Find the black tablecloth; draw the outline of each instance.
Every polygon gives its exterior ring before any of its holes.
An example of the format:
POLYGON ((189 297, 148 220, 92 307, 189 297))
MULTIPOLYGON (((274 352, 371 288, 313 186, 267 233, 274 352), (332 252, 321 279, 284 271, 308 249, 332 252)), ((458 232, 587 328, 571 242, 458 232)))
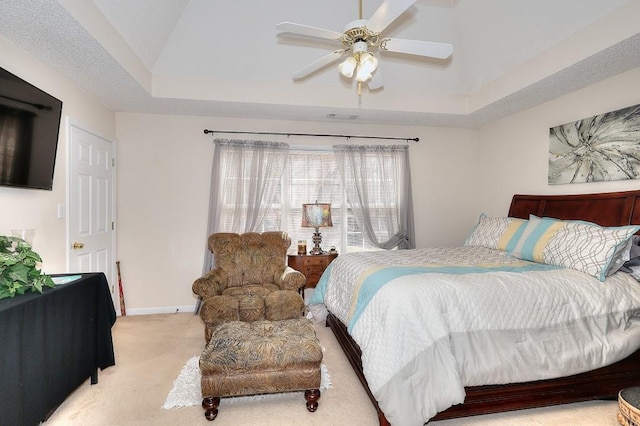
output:
POLYGON ((87 273, 76 281, 45 289, 43 293, 29 293, 0 301, 0 425, 36 425, 45 418, 49 412, 60 405, 69 394, 90 377, 94 384, 97 380, 97 368, 103 369, 115 364, 111 330, 116 318, 115 311, 106 278, 103 273, 87 273))

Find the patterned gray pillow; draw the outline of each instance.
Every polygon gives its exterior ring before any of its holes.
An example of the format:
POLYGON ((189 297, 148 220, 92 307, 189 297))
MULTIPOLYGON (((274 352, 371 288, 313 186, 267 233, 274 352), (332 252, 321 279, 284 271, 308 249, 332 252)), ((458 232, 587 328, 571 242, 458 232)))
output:
POLYGON ((464 244, 466 246, 475 246, 484 247, 506 251, 511 251, 514 247, 527 224, 529 220, 509 217, 487 217, 484 213, 480 215, 479 221, 473 229, 464 244))
POLYGON ((574 269, 582 272, 604 281, 610 270, 615 258, 625 250, 633 234, 639 230, 640 226, 604 227, 592 223, 577 221, 562 221, 551 218, 541 218, 531 215, 521 237, 512 253, 513 256, 526 260, 574 269))

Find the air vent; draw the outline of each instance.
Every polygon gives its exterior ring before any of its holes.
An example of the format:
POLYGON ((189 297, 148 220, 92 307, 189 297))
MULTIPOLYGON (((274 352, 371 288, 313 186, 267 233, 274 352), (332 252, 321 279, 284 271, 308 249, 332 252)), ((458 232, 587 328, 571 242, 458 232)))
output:
POLYGON ((355 114, 337 113, 332 113, 327 115, 328 120, 329 119, 344 120, 354 120, 356 119, 360 116, 355 114))

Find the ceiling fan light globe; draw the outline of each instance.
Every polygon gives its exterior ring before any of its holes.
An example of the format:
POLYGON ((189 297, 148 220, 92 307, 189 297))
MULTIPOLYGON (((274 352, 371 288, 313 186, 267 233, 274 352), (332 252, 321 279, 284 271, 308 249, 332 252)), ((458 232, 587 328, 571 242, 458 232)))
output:
POLYGON ((355 57, 351 56, 350 56, 344 61, 338 65, 339 72, 344 76, 348 78, 350 78, 353 76, 355 68, 356 68, 357 64, 355 57))
POLYGON ((376 70, 378 65, 378 61, 376 57, 370 53, 365 53, 360 56, 359 64, 359 68, 363 69, 365 72, 372 73, 376 70))
POLYGON ((369 73, 358 72, 356 76, 356 81, 362 83, 372 78, 372 75, 373 74, 369 73))
POLYGON ((378 59, 372 54, 367 52, 360 55, 358 67, 356 75, 356 80, 359 82, 365 82, 372 78, 372 73, 377 69, 378 63, 378 59))
POLYGON ((356 73, 356 81, 361 82, 365 82, 370 79, 372 78, 372 73, 362 69, 360 67, 356 73))
POLYGON ((377 68, 378 62, 377 58, 370 53, 366 53, 360 56, 360 66, 367 69, 368 70, 373 71, 377 68))

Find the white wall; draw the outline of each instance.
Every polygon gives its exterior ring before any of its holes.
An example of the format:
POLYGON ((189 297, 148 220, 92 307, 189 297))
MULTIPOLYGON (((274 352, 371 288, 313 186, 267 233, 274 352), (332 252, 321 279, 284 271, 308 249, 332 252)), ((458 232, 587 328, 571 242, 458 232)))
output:
MULTIPOLYGON (((191 290, 191 283, 201 275, 206 236, 211 164, 213 153, 213 136, 202 133, 204 129, 306 133, 357 134, 408 137, 420 137, 420 143, 410 142, 410 152, 416 220, 417 245, 456 245, 463 241, 474 221, 475 209, 469 209, 468 201, 474 197, 473 178, 477 155, 476 131, 463 129, 400 127, 330 123, 283 122, 276 121, 118 113, 116 118, 118 146, 117 177, 118 194, 117 211, 118 254, 125 284, 128 310, 137 313, 164 311, 171 306, 186 309, 196 302, 191 290)), ((287 138, 269 137, 296 145, 343 144, 345 139, 287 138)), ((222 137, 252 138, 248 135, 218 135, 222 137)), ((377 143, 370 140, 352 140, 348 143, 377 143)), ((406 143, 383 141, 379 143, 406 143)))
MULTIPOLYGON (((189 286, 200 275, 205 240, 211 158, 213 154, 212 136, 203 135, 203 129, 259 131, 332 133, 419 137, 421 142, 410 144, 411 166, 418 247, 458 245, 462 243, 481 212, 493 215, 506 215, 513 193, 571 193, 613 191, 640 188, 640 181, 632 181, 548 186, 547 181, 548 130, 553 126, 639 103, 640 94, 631 89, 640 78, 640 70, 635 70, 591 87, 493 123, 479 130, 463 129, 400 127, 350 124, 286 122, 198 117, 161 116, 117 113, 117 137, 119 141, 118 182, 118 253, 125 275, 128 306, 135 312, 152 312, 168 307, 190 307, 195 301, 189 286)), ((292 144, 331 144, 345 141, 300 138, 287 141, 292 144)), ((355 139, 352 143, 372 143, 355 139)))
POLYGON ((454 246, 462 244, 477 219, 475 214, 477 201, 476 183, 479 149, 477 131, 472 129, 434 128, 425 128, 421 131, 421 141, 410 149, 415 223, 416 229, 416 247, 439 246, 454 246))
POLYGON ((479 130, 479 138, 480 154, 478 158, 479 169, 476 183, 479 199, 476 213, 484 212, 490 215, 505 215, 508 209, 511 197, 514 193, 549 194, 589 193, 640 189, 640 180, 554 185, 547 184, 549 137, 549 128, 640 103, 640 93, 637 89, 640 78, 640 68, 638 68, 581 90, 490 124, 479 130))
POLYGON ((67 131, 65 123, 69 120, 77 125, 111 140, 115 139, 115 114, 98 103, 95 98, 80 90, 71 82, 32 57, 27 55, 4 37, 0 36, 0 66, 63 101, 63 108, 52 191, 0 187, 0 235, 11 235, 11 229, 35 229, 34 249, 43 259, 42 270, 48 273, 65 273, 66 263, 66 219, 57 219, 57 204, 66 205, 67 195, 67 131))

